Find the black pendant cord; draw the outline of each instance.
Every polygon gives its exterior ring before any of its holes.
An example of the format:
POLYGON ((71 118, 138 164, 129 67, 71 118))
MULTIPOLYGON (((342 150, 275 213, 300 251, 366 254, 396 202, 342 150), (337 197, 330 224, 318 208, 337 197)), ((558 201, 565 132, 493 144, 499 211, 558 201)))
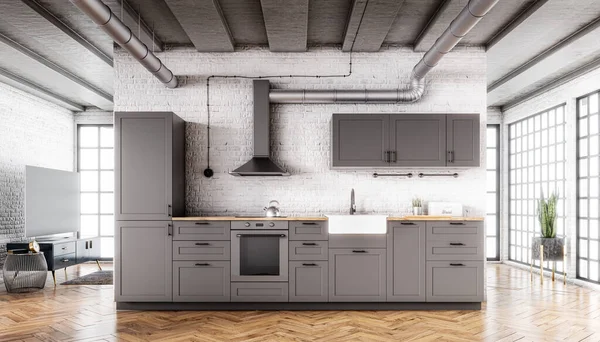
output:
POLYGON ((207 167, 203 172, 205 177, 210 178, 214 175, 214 171, 210 167, 210 152, 211 148, 210 133, 211 128, 210 96, 210 80, 213 78, 218 78, 229 79, 233 78, 240 79, 261 79, 284 78, 344 78, 352 76, 352 49, 349 53, 349 66, 348 73, 344 74, 324 75, 272 75, 254 76, 232 75, 212 75, 206 78, 206 84, 207 117, 207 167))

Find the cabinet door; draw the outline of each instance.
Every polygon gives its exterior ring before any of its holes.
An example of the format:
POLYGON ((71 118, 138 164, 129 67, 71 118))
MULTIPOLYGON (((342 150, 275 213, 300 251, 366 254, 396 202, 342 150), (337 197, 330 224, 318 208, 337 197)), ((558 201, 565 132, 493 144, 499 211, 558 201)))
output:
POLYGON ((426 271, 425 258, 425 222, 401 222, 391 224, 390 231, 391 236, 388 239, 388 257, 387 266, 388 270, 387 289, 387 301, 412 302, 424 302, 426 298, 425 293, 425 275, 426 271))
POLYGON ((88 241, 88 257, 90 261, 95 261, 100 259, 101 257, 101 240, 101 237, 91 238, 85 241, 88 241))
POLYGON ((330 249, 329 254, 329 301, 334 302, 361 302, 386 301, 386 249, 330 249))
POLYGON ((448 166, 455 166, 459 167, 468 166, 480 166, 480 123, 478 114, 453 114, 447 116, 447 148, 450 153, 448 166))
POLYGON ((388 151, 389 143, 388 115, 354 114, 333 114, 332 145, 332 167, 366 167, 389 166, 385 157, 385 152, 388 151))
POLYGON ((177 261, 173 263, 173 302, 230 302, 230 261, 177 261))
POLYGON ((390 115, 390 149, 392 152, 392 166, 403 167, 423 167, 446 166, 446 115, 436 114, 398 114, 396 115, 390 115))
POLYGON ((328 298, 328 265, 327 261, 295 261, 289 263, 289 302, 327 302, 328 298))
POLYGON ((115 182, 116 220, 169 220, 171 211, 172 183, 172 162, 171 158, 172 148, 172 113, 115 113, 115 169, 116 173, 115 182))
POLYGON ((86 262, 90 260, 89 245, 89 240, 77 240, 76 253, 76 257, 77 263, 82 263, 86 262))
POLYGON ((484 281, 484 261, 427 261, 427 291, 426 298, 427 302, 479 302, 483 301, 484 281))
POLYGON ((129 221, 125 222, 116 222, 117 234, 115 253, 115 299, 119 302, 170 302, 172 298, 172 241, 170 221, 129 221))

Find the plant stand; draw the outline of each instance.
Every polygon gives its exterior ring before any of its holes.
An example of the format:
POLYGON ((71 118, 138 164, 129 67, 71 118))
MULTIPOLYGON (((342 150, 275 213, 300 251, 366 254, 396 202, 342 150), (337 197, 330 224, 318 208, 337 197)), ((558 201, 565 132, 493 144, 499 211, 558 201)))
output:
POLYGON ((564 238, 548 238, 534 237, 532 243, 532 248, 530 264, 530 276, 533 281, 533 260, 540 260, 540 276, 541 284, 543 284, 543 265, 544 261, 552 261, 552 281, 555 281, 555 277, 556 261, 563 261, 563 265, 564 273, 563 282, 566 286, 566 279, 567 275, 566 268, 566 246, 564 238))

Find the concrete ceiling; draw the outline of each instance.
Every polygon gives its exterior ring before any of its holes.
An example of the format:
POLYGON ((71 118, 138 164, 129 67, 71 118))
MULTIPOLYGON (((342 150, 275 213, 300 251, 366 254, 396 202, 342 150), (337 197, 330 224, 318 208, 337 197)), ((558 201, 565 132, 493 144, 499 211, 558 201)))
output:
MULTIPOLYGON (((159 51, 169 46, 194 46, 198 51, 217 52, 231 52, 241 45, 268 46, 272 52, 305 51, 316 45, 338 45, 343 51, 376 52, 384 45, 412 46, 416 52, 427 51, 469 0, 103 0, 152 50, 159 51)), ((488 105, 510 106, 564 79, 600 66, 600 48, 596 42, 600 40, 600 0, 501 0, 462 41, 461 45, 486 47, 488 56, 488 105)), ((113 76, 112 64, 113 42, 68 0, 12 0, 0 2, 0 81, 13 84, 21 83, 21 88, 75 110, 89 106, 112 110, 113 76)))

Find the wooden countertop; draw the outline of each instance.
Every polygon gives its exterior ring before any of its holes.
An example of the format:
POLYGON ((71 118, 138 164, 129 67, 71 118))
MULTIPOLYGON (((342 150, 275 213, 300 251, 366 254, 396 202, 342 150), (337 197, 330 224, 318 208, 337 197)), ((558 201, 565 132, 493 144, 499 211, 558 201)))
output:
POLYGON ((460 217, 440 216, 436 216, 420 215, 418 216, 388 217, 388 221, 477 221, 484 221, 484 217, 460 217))
MULTIPOLYGON (((275 221, 328 221, 326 216, 305 217, 301 216, 279 217, 244 217, 222 216, 198 216, 196 217, 174 217, 172 221, 268 221, 266 220, 275 221)), ((395 217, 391 216, 386 219, 389 221, 483 221, 484 217, 460 217, 438 216, 433 216, 421 215, 419 216, 413 216, 395 217)))
POLYGON ((173 217, 172 221, 327 221, 326 216, 312 217, 291 216, 287 217, 243 217, 221 216, 201 216, 199 217, 173 217))

